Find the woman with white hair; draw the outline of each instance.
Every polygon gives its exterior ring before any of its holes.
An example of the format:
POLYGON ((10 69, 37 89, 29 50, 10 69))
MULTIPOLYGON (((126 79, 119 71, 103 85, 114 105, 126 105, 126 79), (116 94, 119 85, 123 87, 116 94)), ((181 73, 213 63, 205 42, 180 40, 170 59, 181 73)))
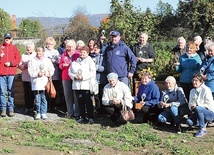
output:
POLYGON ((188 109, 187 105, 187 101, 183 90, 182 88, 177 86, 176 81, 176 80, 173 76, 169 76, 165 79, 166 89, 167 90, 162 91, 162 95, 160 103, 159 102, 158 107, 163 109, 163 111, 159 114, 158 119, 158 121, 162 123, 171 122, 173 125, 175 122, 176 126, 177 133, 181 133, 180 119, 180 115, 184 115, 184 112, 180 113, 179 112, 179 108, 186 105, 187 110, 188 109))
POLYGON ((200 71, 201 75, 202 76, 205 83, 205 85, 206 85, 211 89, 213 98, 214 100, 214 43, 210 43, 209 45, 208 43, 207 50, 208 52, 202 63, 200 71))
POLYGON ((201 36, 196 36, 193 38, 193 42, 196 44, 197 48, 197 52, 201 59, 202 61, 204 59, 206 50, 204 46, 204 44, 201 36))
POLYGON ((61 74, 63 89, 66 105, 67 111, 66 116, 67 118, 71 118, 73 117, 78 118, 79 116, 79 109, 76 97, 72 89, 72 82, 73 82, 69 76, 68 73, 69 68, 73 61, 75 61, 79 56, 79 51, 76 50, 76 42, 73 40, 68 40, 66 44, 66 49, 61 56, 60 62, 59 63, 59 67, 61 70, 61 74))
POLYGON ((21 61, 18 67, 22 72, 22 79, 24 91, 25 107, 25 114, 30 114, 28 113, 33 112, 34 96, 33 92, 31 88, 30 76, 28 72, 28 62, 36 56, 35 47, 34 43, 32 42, 28 42, 25 47, 26 47, 26 52, 21 55, 21 61))

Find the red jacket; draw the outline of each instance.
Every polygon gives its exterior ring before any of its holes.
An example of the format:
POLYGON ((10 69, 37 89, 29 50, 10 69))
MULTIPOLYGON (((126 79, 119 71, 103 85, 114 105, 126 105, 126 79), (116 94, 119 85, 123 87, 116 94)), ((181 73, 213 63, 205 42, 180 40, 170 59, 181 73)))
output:
POLYGON ((61 56, 59 64, 59 67, 62 71, 62 80, 71 80, 71 79, 68 74, 68 72, 70 65, 66 67, 63 67, 63 63, 65 63, 65 59, 67 59, 68 62, 67 63, 71 64, 72 62, 76 60, 79 56, 79 52, 77 51, 76 50, 70 59, 69 54, 68 56, 67 51, 65 51, 61 56))
POLYGON ((21 60, 21 57, 19 51, 17 47, 11 44, 8 44, 4 42, 4 43, 0 45, 0 76, 9 75, 16 75, 17 71, 17 67, 21 60), (7 62, 10 62, 10 66, 8 67, 7 68, 4 64, 7 62))

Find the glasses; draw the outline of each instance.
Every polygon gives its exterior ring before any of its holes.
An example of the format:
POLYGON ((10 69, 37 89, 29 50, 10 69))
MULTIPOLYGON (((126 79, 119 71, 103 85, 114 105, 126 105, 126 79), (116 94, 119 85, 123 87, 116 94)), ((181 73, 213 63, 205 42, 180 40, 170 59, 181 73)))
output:
POLYGON ((9 39, 10 40, 12 38, 7 37, 4 39, 9 39))

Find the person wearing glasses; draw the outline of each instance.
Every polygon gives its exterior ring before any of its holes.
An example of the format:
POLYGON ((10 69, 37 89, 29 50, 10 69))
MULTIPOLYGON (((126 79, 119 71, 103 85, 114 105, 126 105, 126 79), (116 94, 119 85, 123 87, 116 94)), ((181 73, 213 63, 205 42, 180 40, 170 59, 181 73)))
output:
POLYGON ((8 106, 9 114, 7 114, 11 117, 15 116, 14 115, 14 79, 17 72, 17 67, 19 64, 21 60, 21 56, 19 51, 17 47, 13 45, 12 44, 12 34, 8 33, 7 32, 4 36, 4 41, 0 46, 0 110, 1 112, 0 113, 1 117, 6 117, 6 111, 8 106))

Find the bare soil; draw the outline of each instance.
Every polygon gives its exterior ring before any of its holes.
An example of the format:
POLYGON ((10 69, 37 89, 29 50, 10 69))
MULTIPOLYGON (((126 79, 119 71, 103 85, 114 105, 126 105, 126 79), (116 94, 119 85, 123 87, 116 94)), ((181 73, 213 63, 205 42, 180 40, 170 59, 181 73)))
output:
MULTIPOLYGON (((140 154, 138 155, 148 154, 173 154, 173 153, 166 149, 162 148, 158 148, 155 150, 148 150, 152 148, 152 146, 147 148, 142 148, 141 151, 127 151, 129 152, 114 150, 113 148, 104 146, 101 150, 98 151, 98 153, 91 153, 93 152, 85 153, 86 152, 80 150, 78 151, 74 151, 64 152, 56 150, 51 150, 40 146, 40 147, 35 145, 29 146, 16 145, 17 141, 16 138, 12 138, 4 137, 0 134, 0 155, 10 154, 11 155, 77 155, 90 154, 117 155, 133 155, 140 154), (7 153, 7 148, 9 151, 7 153), (13 152, 9 152, 11 150, 13 152)), ((206 135, 202 138, 197 139, 193 138, 189 140, 185 140, 186 137, 182 137, 178 140, 177 144, 180 145, 189 145, 192 147, 198 148, 202 146, 203 144, 203 149, 208 150, 210 150, 211 154, 214 152, 214 148, 211 145, 214 140, 214 138, 212 139, 211 140, 210 144, 206 142, 206 137, 214 137, 214 132, 213 127, 209 127, 207 128, 208 134, 206 135)), ((20 108, 15 110, 15 116, 11 118, 10 117, 2 118, 0 116, 0 120, 5 118, 8 122, 9 128, 15 130, 16 128, 17 122, 28 120, 30 120, 34 121, 33 115, 25 115, 23 114, 24 110, 20 108)), ((58 124, 56 122, 61 120, 64 116, 63 110, 59 113, 49 113, 47 114, 49 118, 46 121, 54 124, 58 124)), ((158 127, 154 127, 156 131, 155 132, 161 137, 166 137, 172 132, 169 127, 170 126, 156 126, 158 127)), ((196 131, 197 130, 186 130, 185 128, 185 124, 182 124, 184 128, 190 137, 193 136, 196 131)), ((94 125, 95 127, 94 131, 99 124, 104 122, 98 122, 98 123, 93 125, 85 124, 83 124, 87 126, 84 128, 93 128, 94 125)), ((0 124, 1 129, 6 127, 5 124, 0 124)), ((139 121, 140 120, 133 121, 136 125, 140 124, 135 122, 139 121)), ((139 116, 137 119, 141 119, 139 116)), ((178 154, 180 153, 176 153, 174 154, 178 154)), ((210 153, 206 153, 204 154, 208 154, 210 153)))

